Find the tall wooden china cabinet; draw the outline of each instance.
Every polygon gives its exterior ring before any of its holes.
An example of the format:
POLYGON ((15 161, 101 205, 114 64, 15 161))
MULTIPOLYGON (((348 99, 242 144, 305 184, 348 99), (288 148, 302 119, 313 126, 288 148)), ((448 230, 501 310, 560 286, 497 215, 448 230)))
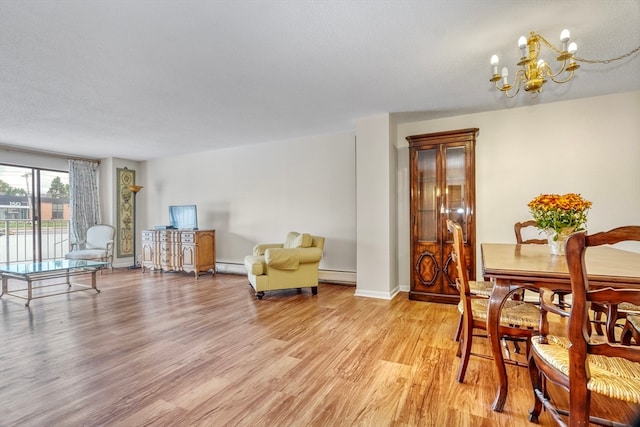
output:
POLYGON ((411 280, 409 298, 415 300, 449 303, 458 303, 459 293, 455 286, 456 268, 451 256, 453 245, 452 235, 447 229, 446 220, 451 219, 459 223, 463 229, 469 277, 471 281, 475 279, 475 145, 479 129, 472 128, 459 130, 410 136, 406 137, 410 147, 410 187, 411 261, 411 280))

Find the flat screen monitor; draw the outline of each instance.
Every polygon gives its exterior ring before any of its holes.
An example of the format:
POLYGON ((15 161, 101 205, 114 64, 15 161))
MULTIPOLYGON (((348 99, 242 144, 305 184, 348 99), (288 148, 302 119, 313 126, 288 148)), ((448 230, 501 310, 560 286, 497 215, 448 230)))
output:
POLYGON ((197 209, 196 205, 177 205, 169 207, 170 221, 171 226, 176 229, 198 230, 197 215, 197 209))

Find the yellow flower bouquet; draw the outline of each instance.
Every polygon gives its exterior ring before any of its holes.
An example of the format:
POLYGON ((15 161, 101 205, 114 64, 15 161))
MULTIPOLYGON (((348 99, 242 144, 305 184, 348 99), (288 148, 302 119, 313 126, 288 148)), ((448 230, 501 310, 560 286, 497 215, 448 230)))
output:
POLYGON ((538 228, 545 230, 551 230, 555 231, 554 240, 557 240, 559 235, 563 233, 566 234, 578 231, 583 230, 587 220, 587 213, 592 204, 591 202, 574 193, 569 193, 564 195, 552 194, 543 194, 536 197, 527 204, 538 228))

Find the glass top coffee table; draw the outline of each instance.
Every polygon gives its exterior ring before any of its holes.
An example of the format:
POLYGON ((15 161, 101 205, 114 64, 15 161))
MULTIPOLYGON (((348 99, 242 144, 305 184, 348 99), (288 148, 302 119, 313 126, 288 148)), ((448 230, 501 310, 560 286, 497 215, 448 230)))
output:
POLYGON ((101 291, 96 287, 96 273, 109 262, 77 260, 65 260, 55 260, 36 263, 12 263, 0 264, 0 276, 2 280, 2 290, 0 296, 9 295, 27 300, 24 306, 29 306, 29 302, 33 299, 93 289, 98 293, 101 291), (33 289, 52 287, 59 287, 66 284, 66 290, 62 291, 42 293, 34 296, 33 289), (91 274, 91 285, 71 282, 71 277, 84 274, 91 274), (27 281, 27 288, 9 290, 8 279, 27 281), (64 278, 65 282, 49 283, 52 279, 64 278), (33 282, 48 282, 34 287, 33 282))

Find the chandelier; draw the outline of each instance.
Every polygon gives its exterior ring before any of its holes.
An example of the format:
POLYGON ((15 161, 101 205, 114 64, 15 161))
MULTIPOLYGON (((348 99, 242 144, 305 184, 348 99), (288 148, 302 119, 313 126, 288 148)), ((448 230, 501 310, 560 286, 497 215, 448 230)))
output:
POLYGON ((507 97, 511 98, 517 95, 523 86, 526 92, 533 94, 539 94, 548 78, 557 83, 566 83, 572 79, 576 70, 581 67, 575 62, 594 63, 608 63, 628 57, 640 51, 640 46, 626 54, 615 58, 603 60, 590 60, 576 57, 577 46, 575 42, 570 42, 570 30, 564 29, 560 34, 561 48, 557 48, 541 35, 534 32, 530 33, 528 37, 521 36, 518 41, 520 52, 520 60, 517 64, 518 68, 514 76, 513 84, 509 83, 509 73, 507 67, 503 67, 499 75, 498 70, 499 59, 497 55, 491 56, 492 74, 490 81, 495 83, 495 87, 504 93, 507 97), (558 55, 556 58, 560 65, 555 71, 544 59, 540 59, 541 44, 552 50, 558 55))

